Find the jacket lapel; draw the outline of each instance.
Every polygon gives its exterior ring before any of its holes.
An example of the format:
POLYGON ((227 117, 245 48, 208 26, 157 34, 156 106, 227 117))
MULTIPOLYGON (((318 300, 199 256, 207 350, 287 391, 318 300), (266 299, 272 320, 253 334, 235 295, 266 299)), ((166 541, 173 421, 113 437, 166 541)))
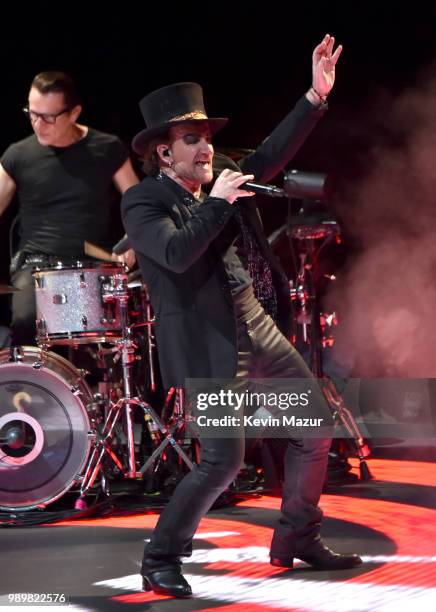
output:
MULTIPOLYGON (((177 184, 172 181, 158 181, 163 190, 167 193, 168 197, 164 199, 164 204, 169 210, 173 219, 176 223, 180 218, 184 222, 188 220, 191 215, 188 209, 188 205, 184 205, 183 198, 181 190, 177 184)), ((188 193, 186 198, 189 198, 188 193)))

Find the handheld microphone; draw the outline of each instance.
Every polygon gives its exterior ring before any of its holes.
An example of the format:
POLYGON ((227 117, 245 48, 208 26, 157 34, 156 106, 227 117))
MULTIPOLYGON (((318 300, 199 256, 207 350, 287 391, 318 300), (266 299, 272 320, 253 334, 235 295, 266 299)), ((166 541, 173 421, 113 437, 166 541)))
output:
POLYGON ((131 244, 129 239, 127 235, 124 236, 124 237, 115 244, 112 250, 112 252, 116 254, 117 255, 121 255, 131 248, 131 244))
POLYGON ((283 189, 276 187, 272 185, 266 185, 258 184, 250 182, 243 183, 239 188, 247 191, 252 191, 259 194, 268 196, 273 197, 286 197, 286 193, 283 189))

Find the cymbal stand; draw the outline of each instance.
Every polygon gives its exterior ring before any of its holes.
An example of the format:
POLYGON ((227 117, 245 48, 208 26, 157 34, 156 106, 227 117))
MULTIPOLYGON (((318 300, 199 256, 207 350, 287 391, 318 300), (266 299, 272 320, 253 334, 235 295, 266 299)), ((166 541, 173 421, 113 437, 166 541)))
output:
POLYGON ((145 473, 150 465, 154 463, 155 459, 161 454, 168 444, 171 444, 177 452, 180 460, 184 461, 190 470, 195 466, 173 437, 173 433, 178 433, 185 427, 186 423, 184 415, 184 389, 180 388, 171 388, 167 395, 166 404, 175 392, 175 398, 173 415, 169 421, 167 430, 169 434, 153 452, 144 465, 141 467, 140 472, 145 473))
POLYGON ((189 458, 174 438, 171 431, 165 426, 151 406, 137 397, 132 397, 133 383, 133 368, 136 358, 136 351, 137 347, 132 337, 132 330, 128 323, 128 305, 129 293, 126 275, 120 274, 114 276, 114 282, 102 286, 102 297, 104 302, 112 303, 118 303, 121 321, 122 339, 117 343, 121 358, 124 395, 116 402, 109 400, 110 404, 107 416, 101 432, 98 436, 82 479, 81 488, 81 497, 83 497, 94 483, 102 467, 103 459, 106 453, 120 470, 125 478, 133 479, 142 477, 162 451, 169 445, 175 450, 188 467, 192 470, 193 465, 189 458), (145 417, 159 430, 163 440, 141 468, 137 470, 137 464, 134 444, 133 421, 133 409, 139 407, 144 413, 145 417), (124 419, 127 441, 127 465, 123 465, 123 461, 117 455, 111 445, 115 426, 122 415, 124 419))
POLYGON ((154 351, 156 346, 152 326, 153 328, 154 320, 151 304, 145 287, 141 287, 141 309, 145 314, 145 322, 135 323, 130 326, 130 329, 133 330, 145 326, 147 329, 147 352, 148 360, 147 358, 149 382, 148 388, 153 394, 157 389, 155 369, 154 366, 154 351))
MULTIPOLYGON (((147 325, 148 365, 149 363, 150 388, 151 392, 156 392, 156 379, 154 370, 154 366, 153 351, 155 346, 154 341, 154 337, 151 324, 149 323, 147 325)), ((146 316, 146 320, 149 322, 152 320, 152 314, 151 305, 149 300, 147 300, 145 306, 146 316)))
MULTIPOLYGON (((180 387, 171 387, 168 391, 165 401, 162 415, 165 423, 167 423, 171 431, 179 437, 185 433, 187 421, 185 406, 186 397, 185 396, 185 389, 180 387)), ((191 440, 191 449, 193 458, 197 464, 200 462, 200 443, 197 437, 194 436, 191 440)))

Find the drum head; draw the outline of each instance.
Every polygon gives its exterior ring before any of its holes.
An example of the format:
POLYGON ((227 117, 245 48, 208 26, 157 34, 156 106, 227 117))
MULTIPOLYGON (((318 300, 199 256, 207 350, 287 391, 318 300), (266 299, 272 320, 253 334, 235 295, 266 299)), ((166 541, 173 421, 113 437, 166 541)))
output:
POLYGON ((82 261, 78 260, 74 263, 70 261, 62 261, 61 259, 55 263, 46 265, 40 264, 35 264, 32 275, 37 278, 40 272, 55 272, 61 270, 73 270, 77 271, 94 270, 100 270, 104 273, 109 274, 120 273, 124 273, 125 269, 124 265, 118 262, 108 262, 85 260, 82 261))
POLYGON ((28 509, 47 504, 58 498, 74 484, 84 468, 89 453, 90 441, 89 435, 90 425, 86 408, 92 397, 91 391, 79 373, 70 362, 55 354, 32 347, 21 347, 21 361, 8 362, 9 350, 0 352, 0 509, 28 509))

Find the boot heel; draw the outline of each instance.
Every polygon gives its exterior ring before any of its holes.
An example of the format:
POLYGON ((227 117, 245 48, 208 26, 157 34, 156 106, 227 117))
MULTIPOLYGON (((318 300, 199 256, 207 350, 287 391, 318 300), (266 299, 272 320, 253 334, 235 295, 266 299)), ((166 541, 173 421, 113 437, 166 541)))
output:
POLYGON ((293 567, 294 559, 293 557, 289 557, 286 559, 279 558, 275 557, 270 557, 270 564, 275 567, 278 567, 292 569, 293 567))
POLYGON ((145 576, 142 576, 143 591, 150 591, 152 590, 151 586, 149 582, 145 576))

